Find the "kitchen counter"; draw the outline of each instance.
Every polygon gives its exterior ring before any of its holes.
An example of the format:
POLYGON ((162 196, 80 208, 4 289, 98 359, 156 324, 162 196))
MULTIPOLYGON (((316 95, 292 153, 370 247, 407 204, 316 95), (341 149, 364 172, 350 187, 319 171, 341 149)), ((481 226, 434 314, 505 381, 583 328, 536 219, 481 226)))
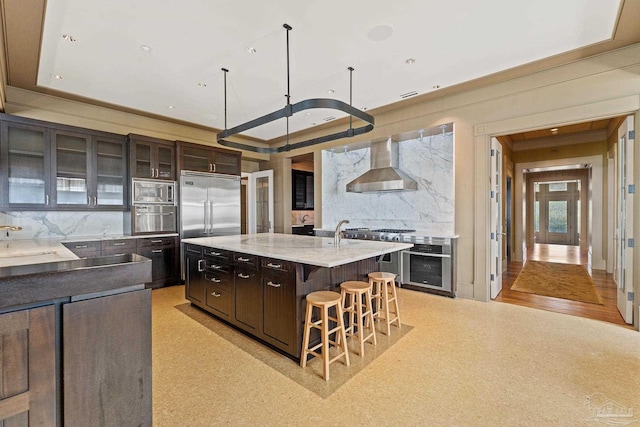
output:
POLYGON ((342 239, 339 248, 335 247, 333 238, 267 233, 255 234, 183 239, 183 243, 193 244, 243 253, 274 258, 304 264, 328 268, 343 265, 412 247, 412 243, 386 242, 342 239))
POLYGON ((50 239, 46 239, 4 240, 0 241, 0 268, 13 266, 54 262, 67 261, 80 258, 62 244, 64 243, 82 241, 102 241, 128 239, 162 237, 174 237, 179 235, 176 233, 168 234, 146 235, 108 235, 74 236, 70 238, 50 239))

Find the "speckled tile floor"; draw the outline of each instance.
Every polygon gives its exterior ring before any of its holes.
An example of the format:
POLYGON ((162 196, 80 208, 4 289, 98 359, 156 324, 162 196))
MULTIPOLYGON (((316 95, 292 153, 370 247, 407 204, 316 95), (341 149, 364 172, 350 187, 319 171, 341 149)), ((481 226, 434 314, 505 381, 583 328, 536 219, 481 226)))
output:
MULTIPOLYGON (((640 333, 608 323, 507 304, 447 298, 401 289, 399 293, 403 322, 413 327, 387 349, 355 370, 332 363, 331 375, 336 384, 319 394, 313 379, 310 383, 300 383, 301 368, 294 362, 238 334, 218 330, 185 314, 184 286, 153 290, 153 413, 155 426, 257 426, 310 425, 513 426, 594 426, 615 419, 618 423, 640 424, 640 333)), ((357 362, 359 357, 352 353, 352 361, 357 362)), ((309 376, 317 375, 310 369, 309 376)))

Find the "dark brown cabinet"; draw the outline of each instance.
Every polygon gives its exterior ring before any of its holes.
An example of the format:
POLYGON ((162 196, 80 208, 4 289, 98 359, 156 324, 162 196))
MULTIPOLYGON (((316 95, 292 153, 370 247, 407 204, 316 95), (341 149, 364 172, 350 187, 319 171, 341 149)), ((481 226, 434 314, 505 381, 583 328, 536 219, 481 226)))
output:
POLYGON ((77 241, 73 242, 62 243, 63 245, 76 255, 81 258, 90 258, 94 257, 101 256, 101 245, 100 241, 77 241))
POLYGON ((124 293, 70 303, 62 305, 63 396, 64 425, 85 426, 111 425, 124 426, 152 426, 151 411, 151 294, 150 289, 124 293))
POLYGON ((176 180, 175 142, 136 134, 129 134, 128 136, 130 155, 130 173, 132 178, 146 178, 172 180, 176 180))
POLYGON ((179 171, 183 170, 216 173, 232 175, 240 175, 241 171, 241 152, 214 147, 208 147, 201 145, 181 141, 177 141, 178 159, 178 165, 179 171))
POLYGON ((272 344, 291 353, 295 353, 295 303, 296 299, 295 272, 295 264, 285 261, 262 258, 262 306, 264 323, 263 324, 263 332, 265 336, 273 339, 272 344))
POLYGON ((204 271, 202 252, 202 248, 197 246, 185 245, 185 257, 184 261, 185 265, 185 295, 186 299, 200 306, 204 304, 205 299, 204 294, 205 290, 204 277, 203 273, 204 271))
POLYGON ((0 115, 1 124, 0 139, 0 205, 8 209, 32 209, 83 210, 88 209, 121 210, 127 205, 128 191, 126 176, 126 142, 123 136, 5 115, 0 115))
POLYGON ((56 313, 53 304, 42 307, 14 312, 0 315, 0 358, 0 370, 2 377, 0 388, 0 426, 55 426, 58 416, 56 397, 56 358, 55 333, 56 313))
POLYGON ((292 170, 292 209, 297 210, 314 210, 314 176, 313 172, 310 172, 298 170, 292 170))
POLYGON ((178 237, 153 237, 151 238, 141 238, 137 239, 137 254, 144 256, 152 260, 152 282, 146 285, 149 287, 154 288, 177 282, 179 274, 178 237))
POLYGON ((262 309, 261 278, 258 271, 258 257, 253 255, 234 253, 234 273, 235 295, 235 319, 240 322, 243 329, 249 329, 253 334, 261 332, 262 318, 262 309))
POLYGON ((120 255, 136 253, 137 249, 137 243, 136 239, 117 239, 113 240, 105 240, 101 242, 101 256, 114 255, 120 255))

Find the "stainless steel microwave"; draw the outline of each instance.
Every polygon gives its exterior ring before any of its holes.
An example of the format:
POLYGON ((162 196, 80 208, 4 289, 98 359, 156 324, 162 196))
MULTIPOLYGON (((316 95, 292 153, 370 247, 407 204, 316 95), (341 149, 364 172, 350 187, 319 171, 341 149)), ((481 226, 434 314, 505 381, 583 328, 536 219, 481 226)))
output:
POLYGON ((132 204, 158 204, 175 205, 175 192, 176 186, 175 182, 170 182, 158 180, 138 179, 132 179, 132 204))

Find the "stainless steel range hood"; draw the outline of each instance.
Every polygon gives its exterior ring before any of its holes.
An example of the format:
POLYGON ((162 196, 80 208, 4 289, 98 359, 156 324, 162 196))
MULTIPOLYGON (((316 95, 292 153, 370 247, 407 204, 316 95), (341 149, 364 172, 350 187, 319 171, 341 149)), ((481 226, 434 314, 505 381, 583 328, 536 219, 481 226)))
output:
POLYGON ((390 138, 385 141, 371 142, 371 157, 370 161, 371 169, 346 185, 346 191, 360 193, 367 192, 417 190, 417 183, 406 174, 398 169, 399 143, 390 138))

